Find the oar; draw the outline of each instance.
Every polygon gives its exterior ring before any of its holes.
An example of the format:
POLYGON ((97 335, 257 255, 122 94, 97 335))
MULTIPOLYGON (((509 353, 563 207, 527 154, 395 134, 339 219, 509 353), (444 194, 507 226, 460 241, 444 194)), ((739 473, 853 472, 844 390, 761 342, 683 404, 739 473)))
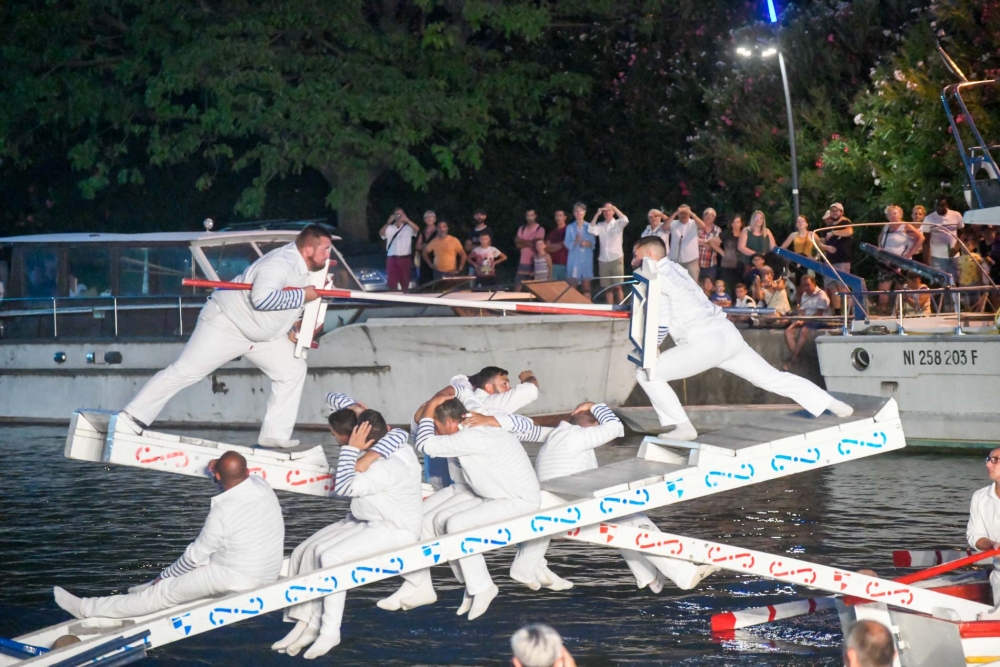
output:
MULTIPOLYGON (((725 632, 817 612, 833 606, 834 597, 821 597, 804 600, 795 600, 790 602, 747 609, 738 611, 715 614, 711 617, 711 627, 713 632, 725 632)), ((898 583, 910 584, 932 578, 938 575, 987 559, 1000 555, 1000 548, 987 551, 978 552, 970 556, 913 573, 891 580, 898 583)), ((859 598, 848 597, 843 600, 848 604, 867 602, 859 598)))
MULTIPOLYGON (((522 313, 580 315, 626 319, 630 318, 630 312, 614 310, 612 306, 593 304, 570 304, 550 303, 545 305, 517 302, 481 301, 468 301, 459 299, 439 298, 396 293, 377 293, 343 289, 315 290, 322 298, 400 303, 417 305, 444 306, 472 309, 483 309, 522 313)), ((250 290, 251 284, 185 278, 182 282, 184 286, 236 290, 250 290)))

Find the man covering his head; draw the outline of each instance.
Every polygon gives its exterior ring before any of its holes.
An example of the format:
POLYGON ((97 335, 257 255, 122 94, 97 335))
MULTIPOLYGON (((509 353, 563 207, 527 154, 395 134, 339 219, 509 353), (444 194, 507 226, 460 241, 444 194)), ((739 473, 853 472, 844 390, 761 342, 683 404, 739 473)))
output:
POLYGON ((861 620, 852 624, 846 633, 843 653, 845 667, 891 667, 895 656, 894 642, 890 632, 883 624, 870 620, 861 620))

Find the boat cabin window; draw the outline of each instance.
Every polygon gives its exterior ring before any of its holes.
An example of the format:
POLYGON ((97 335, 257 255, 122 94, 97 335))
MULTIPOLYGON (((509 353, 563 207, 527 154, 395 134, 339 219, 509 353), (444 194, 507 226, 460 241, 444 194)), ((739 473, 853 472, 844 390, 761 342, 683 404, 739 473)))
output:
POLYGON ((0 247, 0 301, 6 296, 7 290, 10 284, 10 271, 12 251, 10 247, 0 247))
POLYGON ((283 241, 249 243, 245 241, 202 247, 203 252, 222 281, 231 281, 239 275, 262 255, 282 246, 288 243, 283 241))
POLYGON ((23 253, 24 281, 24 296, 30 298, 50 298, 58 296, 59 252, 54 248, 40 248, 26 249, 23 253))
POLYGON ((93 244, 84 244, 80 246, 67 248, 67 263, 66 284, 57 296, 84 297, 92 298, 111 295, 111 249, 98 247, 93 244))
POLYGON ((191 269, 192 263, 191 253, 187 247, 123 247, 120 252, 119 262, 118 296, 183 295, 181 280, 192 275, 191 269))

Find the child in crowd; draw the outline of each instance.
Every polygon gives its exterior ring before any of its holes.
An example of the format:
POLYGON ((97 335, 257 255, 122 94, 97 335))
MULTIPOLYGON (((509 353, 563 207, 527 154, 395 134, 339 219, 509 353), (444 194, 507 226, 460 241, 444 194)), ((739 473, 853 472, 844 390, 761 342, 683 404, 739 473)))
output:
POLYGON ((496 272, 496 267, 508 259, 505 254, 491 245, 491 234, 487 231, 480 231, 479 236, 479 246, 473 248, 469 255, 469 261, 474 267, 478 286, 493 286, 497 285, 496 272))
POLYGON ((760 253, 753 255, 751 261, 752 267, 748 272, 745 278, 745 284, 753 284, 760 275, 765 265, 765 259, 760 253))
POLYGON ((755 308, 757 305, 753 298, 749 295, 748 290, 746 285, 742 283, 738 283, 735 287, 735 300, 733 304, 734 307, 745 308, 755 308))
POLYGON ((713 294, 715 290, 714 282, 711 278, 706 276, 703 280, 701 286, 706 297, 711 300, 713 294))
POLYGON ((723 308, 730 307, 732 304, 732 300, 726 292, 726 288, 725 281, 721 280, 716 280, 714 286, 714 290, 710 298, 711 301, 716 305, 723 308))
POLYGON ((534 259, 534 281, 545 281, 549 280, 552 273, 552 260, 551 255, 546 252, 546 239, 536 239, 534 247, 535 252, 534 259))

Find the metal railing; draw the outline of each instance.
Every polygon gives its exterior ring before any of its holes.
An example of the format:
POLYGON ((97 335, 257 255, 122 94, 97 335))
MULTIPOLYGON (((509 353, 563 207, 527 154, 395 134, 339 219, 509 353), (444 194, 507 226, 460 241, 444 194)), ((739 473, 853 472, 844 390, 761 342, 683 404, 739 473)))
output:
POLYGON ((120 334, 120 314, 140 311, 177 311, 177 326, 176 331, 162 332, 162 336, 185 336, 184 311, 201 310, 208 296, 164 295, 160 296, 98 297, 36 297, 3 299, 0 303, 0 337, 6 337, 5 321, 43 317, 52 317, 52 338, 59 338, 60 318, 66 319, 71 316, 90 315, 95 319, 102 319, 110 313, 113 318, 113 335, 117 338, 120 334), (96 302, 101 302, 81 304, 81 302, 96 302))
MULTIPOLYGON (((923 314, 911 314, 907 316, 905 312, 904 299, 905 295, 923 295, 930 296, 933 305, 935 297, 940 297, 936 305, 937 315, 955 315, 956 322, 954 331, 955 335, 966 335, 961 326, 963 314, 961 295, 966 294, 977 294, 1000 293, 1000 288, 993 285, 976 285, 974 286, 958 287, 950 286, 939 288, 910 289, 866 290, 858 292, 837 291, 842 296, 850 295, 855 298, 862 299, 873 296, 889 296, 895 299, 895 312, 893 316, 898 318, 898 335, 906 335, 904 321, 907 317, 914 320, 918 320, 927 316, 923 314), (944 312, 944 304, 949 296, 955 312, 944 312)), ((848 310, 844 308, 842 334, 850 336, 849 314, 848 310)), ((964 312, 967 319, 972 315, 968 312, 964 312)), ((865 323, 871 323, 870 318, 865 318, 865 323)), ((983 313, 984 317, 989 317, 993 314, 983 313)))

